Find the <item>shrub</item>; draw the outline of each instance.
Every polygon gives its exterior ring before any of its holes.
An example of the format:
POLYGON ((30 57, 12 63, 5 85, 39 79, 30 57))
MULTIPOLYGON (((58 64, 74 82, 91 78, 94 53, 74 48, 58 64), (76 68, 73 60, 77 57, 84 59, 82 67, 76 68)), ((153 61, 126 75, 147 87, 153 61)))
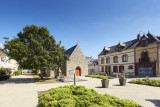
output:
POLYGON ((0 69, 0 78, 1 78, 6 75, 6 70, 4 69, 0 69))
POLYGON ((87 75, 84 77, 89 77, 102 79, 113 79, 113 77, 109 76, 97 75, 87 75))
POLYGON ((144 79, 135 79, 130 81, 127 83, 132 83, 146 85, 153 86, 160 87, 160 80, 156 80, 144 79))
POLYGON ((16 75, 21 75, 22 70, 17 70, 12 73, 16 75))
POLYGON ((119 78, 121 79, 125 79, 125 76, 124 75, 120 75, 119 78))
POLYGON ((36 70, 32 70, 32 73, 37 74, 38 74, 38 71, 36 70))
POLYGON ((122 99, 122 100, 116 97, 108 95, 109 94, 105 94, 103 95, 98 93, 94 90, 92 89, 88 89, 83 86, 78 86, 73 85, 69 86, 61 86, 57 88, 53 88, 47 91, 46 93, 42 94, 39 95, 39 103, 40 107, 116 107, 114 106, 123 107, 141 107, 140 105, 133 101, 125 99, 122 99))
POLYGON ((0 69, 0 81, 2 79, 3 80, 5 76, 11 76, 9 75, 13 72, 9 69, 2 69, 4 68, 0 69))

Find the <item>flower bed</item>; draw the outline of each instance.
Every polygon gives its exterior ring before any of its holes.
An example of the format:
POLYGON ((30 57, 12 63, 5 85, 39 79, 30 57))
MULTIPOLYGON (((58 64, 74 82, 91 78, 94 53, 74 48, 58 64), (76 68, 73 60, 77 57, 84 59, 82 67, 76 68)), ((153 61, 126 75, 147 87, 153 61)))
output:
POLYGON ((39 103, 40 107, 116 107, 114 106, 121 107, 141 107, 140 105, 133 101, 125 99, 120 99, 116 97, 108 95, 109 94, 105 94, 103 95, 98 93, 94 90, 92 89, 88 89, 83 86, 77 86, 74 85, 70 86, 66 86, 55 88, 53 88, 49 90, 45 93, 39 95, 39 103))
POLYGON ((87 75, 84 77, 89 77, 102 79, 115 79, 113 77, 109 76, 97 75, 87 75))
POLYGON ((135 80, 131 80, 131 81, 127 83, 132 83, 146 85, 153 86, 160 87, 160 80, 156 80, 144 79, 133 79, 135 80))

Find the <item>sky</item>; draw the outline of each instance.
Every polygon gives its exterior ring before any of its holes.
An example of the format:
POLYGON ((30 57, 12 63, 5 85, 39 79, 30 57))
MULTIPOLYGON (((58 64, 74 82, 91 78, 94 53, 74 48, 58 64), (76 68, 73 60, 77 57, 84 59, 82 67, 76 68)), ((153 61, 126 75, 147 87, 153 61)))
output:
POLYGON ((26 25, 31 25, 33 24, 37 26, 45 26, 50 32, 50 34, 54 36, 57 42, 62 40, 62 45, 67 49, 77 44, 77 40, 85 56, 91 56, 98 59, 98 55, 106 45, 108 47, 116 45, 120 42, 125 42, 137 38, 137 34, 140 33, 141 35, 146 34, 148 31, 156 36, 160 36, 160 0, 0 0, 0 43, 4 44, 5 40, 4 41, 3 37, 8 37, 11 39, 17 35, 26 25))

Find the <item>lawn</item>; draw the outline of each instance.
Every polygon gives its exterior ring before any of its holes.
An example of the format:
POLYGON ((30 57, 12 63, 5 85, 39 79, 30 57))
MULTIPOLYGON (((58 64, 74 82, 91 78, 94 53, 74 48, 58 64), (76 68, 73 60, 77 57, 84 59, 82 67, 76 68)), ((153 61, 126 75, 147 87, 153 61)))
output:
POLYGON ((40 94, 39 97, 39 103, 40 107, 141 107, 140 105, 135 102, 131 100, 124 99, 120 99, 116 97, 108 95, 109 94, 100 94, 93 89, 88 89, 83 86, 78 86, 73 85, 69 86, 62 86, 57 88, 53 88, 51 89, 46 92, 40 94))
POLYGON ((128 82, 129 83, 139 84, 152 86, 160 87, 160 80, 156 80, 144 79, 134 79, 128 82))
POLYGON ((43 81, 37 74, 33 74, 34 81, 38 84, 42 84, 55 83, 61 83, 63 82, 59 81, 55 78, 48 77, 44 77, 43 81))
POLYGON ((109 76, 97 75, 87 75, 84 77, 89 77, 102 79, 115 79, 113 77, 109 76))

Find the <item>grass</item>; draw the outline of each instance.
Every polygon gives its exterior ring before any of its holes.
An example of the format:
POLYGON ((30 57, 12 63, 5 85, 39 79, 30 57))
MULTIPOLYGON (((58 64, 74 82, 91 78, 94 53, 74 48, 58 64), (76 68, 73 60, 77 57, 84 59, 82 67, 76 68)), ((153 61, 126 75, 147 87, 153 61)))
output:
POLYGON ((35 83, 39 84, 43 84, 54 83, 60 83, 62 82, 57 80, 57 79, 49 77, 44 77, 43 81, 37 74, 33 74, 33 76, 35 83))
POLYGON ((160 80, 156 80, 144 79, 134 79, 130 81, 127 83, 131 83, 138 84, 151 86, 160 87, 160 80))
POLYGON ((89 77, 102 79, 115 79, 113 77, 109 76, 97 75, 87 75, 84 77, 89 77))

